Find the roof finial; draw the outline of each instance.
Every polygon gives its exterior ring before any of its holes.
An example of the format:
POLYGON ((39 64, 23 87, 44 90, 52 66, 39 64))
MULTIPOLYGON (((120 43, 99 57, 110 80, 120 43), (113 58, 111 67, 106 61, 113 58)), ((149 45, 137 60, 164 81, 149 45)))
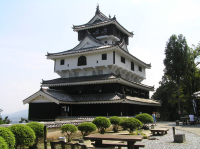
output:
POLYGON ((109 15, 109 20, 111 17, 109 13, 109 15))
POLYGON ((99 13, 99 4, 97 2, 96 14, 99 13))
POLYGON ((116 16, 114 14, 113 20, 116 20, 116 16))

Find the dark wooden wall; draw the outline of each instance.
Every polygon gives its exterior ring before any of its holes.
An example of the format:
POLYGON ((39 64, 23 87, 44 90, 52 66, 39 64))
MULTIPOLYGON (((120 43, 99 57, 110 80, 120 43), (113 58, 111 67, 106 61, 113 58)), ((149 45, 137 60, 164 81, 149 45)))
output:
POLYGON ((122 116, 134 116, 135 114, 139 114, 139 112, 145 113, 152 114, 153 111, 156 111, 156 107, 152 106, 137 105, 124 103, 112 103, 108 104, 79 104, 69 105, 72 107, 69 109, 70 115, 68 116, 108 116, 121 116, 121 112, 122 114, 122 116))
MULTIPOLYGON (((112 24, 105 26, 96 28, 88 29, 88 30, 92 36, 96 37, 106 35, 113 35, 119 38, 121 42, 123 39, 124 38, 127 45, 129 44, 128 35, 123 33, 123 32, 118 29, 114 24, 112 24), (105 28, 107 29, 107 33, 103 32, 102 32, 105 28), (98 31, 96 30, 99 30, 99 34, 94 34, 94 32, 98 31)), ((79 31, 78 32, 78 40, 80 41, 84 39, 86 34, 86 30, 81 30, 79 31)))
POLYGON ((100 94, 109 93, 113 93, 117 92, 123 94, 135 97, 146 98, 144 99, 149 99, 149 91, 147 91, 124 85, 116 83, 110 83, 108 84, 94 85, 70 86, 54 87, 50 87, 51 89, 55 89, 62 90, 69 94, 73 95, 76 94, 100 94), (101 89, 101 92, 99 92, 99 89, 101 89), (80 92, 81 89, 81 93, 80 92))
POLYGON ((54 121, 55 119, 59 114, 58 104, 54 103, 29 103, 29 120, 42 121, 49 121, 53 120, 54 121))

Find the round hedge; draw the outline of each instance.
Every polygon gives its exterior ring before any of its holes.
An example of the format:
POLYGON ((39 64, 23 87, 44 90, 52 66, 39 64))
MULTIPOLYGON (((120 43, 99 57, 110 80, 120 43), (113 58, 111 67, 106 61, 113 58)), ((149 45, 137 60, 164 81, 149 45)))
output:
POLYGON ((71 137, 72 133, 74 133, 78 130, 76 126, 71 124, 66 124, 62 126, 61 129, 62 133, 66 133, 68 135, 66 137, 68 138, 68 142, 71 142, 71 137))
POLYGON ((3 127, 0 127, 0 137, 4 138, 4 140, 5 140, 7 144, 9 149, 14 149, 15 143, 15 137, 13 133, 7 128, 3 127))
POLYGON ((97 126, 98 130, 101 134, 104 134, 106 129, 106 128, 110 127, 111 123, 110 122, 106 117, 97 117, 91 122, 97 126))
POLYGON ((123 117, 122 119, 121 117, 120 126, 122 126, 123 130, 127 130, 127 129, 124 125, 125 120, 129 119, 125 117, 123 117))
POLYGON ((35 132, 36 139, 35 140, 34 146, 37 147, 37 146, 39 139, 45 138, 44 137, 44 124, 43 124, 36 122, 31 122, 25 125, 28 126, 35 132))
POLYGON ((153 117, 150 115, 146 113, 141 113, 143 114, 138 114, 136 117, 136 119, 140 120, 143 124, 153 123, 153 117))
POLYGON ((8 149, 8 146, 5 140, 5 139, 0 136, 0 149, 8 149))
POLYGON ((32 146, 34 143, 36 137, 34 131, 29 127, 25 125, 20 124, 16 124, 9 127, 9 128, 14 135, 15 136, 16 146, 17 148, 20 144, 20 146, 32 146))
POLYGON ((114 132, 118 132, 118 128, 120 124, 121 120, 122 119, 116 116, 113 116, 109 118, 109 119, 111 123, 112 125, 113 123, 113 130, 114 132))
POLYGON ((124 124, 124 128, 125 126, 129 132, 130 133, 132 133, 134 129, 138 129, 138 128, 143 126, 142 123, 143 122, 141 122, 137 119, 133 118, 129 118, 125 120, 123 124, 124 124))
POLYGON ((83 122, 85 123, 81 123, 78 127, 78 130, 81 131, 82 135, 85 136, 89 135, 91 132, 96 130, 97 128, 95 124, 88 122, 83 122))

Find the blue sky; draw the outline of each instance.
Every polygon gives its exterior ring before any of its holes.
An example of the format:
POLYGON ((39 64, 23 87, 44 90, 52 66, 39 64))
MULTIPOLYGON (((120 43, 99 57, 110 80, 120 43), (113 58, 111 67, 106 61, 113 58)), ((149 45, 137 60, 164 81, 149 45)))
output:
POLYGON ((58 52, 70 49, 74 47, 78 44, 77 33, 72 30, 72 24, 77 25, 83 24, 87 22, 94 16, 97 4, 98 3, 102 12, 106 15, 116 16, 117 20, 128 30, 134 32, 134 37, 129 39, 129 52, 143 61, 152 64, 152 69, 147 70, 146 80, 142 83, 153 86, 158 87, 158 83, 161 79, 164 67, 163 62, 166 43, 172 34, 183 34, 186 38, 189 46, 196 44, 200 41, 200 0, 111 0, 73 0, 75 1, 61 0, 0 0, 0 52, 1 57, 0 61, 1 65, 0 82, 1 82, 0 91, 0 108, 4 110, 3 114, 15 112, 20 110, 27 109, 29 105, 23 105, 22 100, 23 100, 39 90, 41 79, 47 80, 60 77, 53 72, 54 65, 52 60, 47 60, 45 56, 47 52, 58 52))

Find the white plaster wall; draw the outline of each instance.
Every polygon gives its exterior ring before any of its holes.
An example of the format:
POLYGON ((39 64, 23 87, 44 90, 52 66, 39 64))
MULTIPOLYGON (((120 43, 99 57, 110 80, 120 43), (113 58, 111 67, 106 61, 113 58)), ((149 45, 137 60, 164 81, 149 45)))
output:
POLYGON ((118 66, 133 72, 134 73, 142 77, 146 78, 145 70, 142 66, 142 72, 140 72, 138 67, 138 63, 137 63, 131 59, 127 58, 126 56, 121 54, 122 53, 115 52, 115 64, 118 65, 118 66), (135 62, 134 63, 134 71, 131 70, 131 61, 135 62), (125 58, 125 64, 121 62, 121 56, 125 58))
POLYGON ((81 56, 67 57, 65 59, 65 63, 64 65, 60 65, 60 60, 62 59, 56 59, 55 66, 55 71, 71 70, 76 69, 90 68, 90 67, 110 65, 113 63, 113 54, 111 50, 110 52, 96 53, 97 54, 83 55, 86 56, 87 61, 87 65, 81 66, 77 66, 78 60, 78 58, 81 56), (107 60, 102 60, 102 54, 104 54, 107 53, 107 60), (97 62, 98 60, 98 64, 97 62), (69 67, 68 65, 69 63, 69 67))
POLYGON ((38 97, 31 101, 31 103, 42 103, 53 102, 48 99, 42 96, 43 97, 38 97))

